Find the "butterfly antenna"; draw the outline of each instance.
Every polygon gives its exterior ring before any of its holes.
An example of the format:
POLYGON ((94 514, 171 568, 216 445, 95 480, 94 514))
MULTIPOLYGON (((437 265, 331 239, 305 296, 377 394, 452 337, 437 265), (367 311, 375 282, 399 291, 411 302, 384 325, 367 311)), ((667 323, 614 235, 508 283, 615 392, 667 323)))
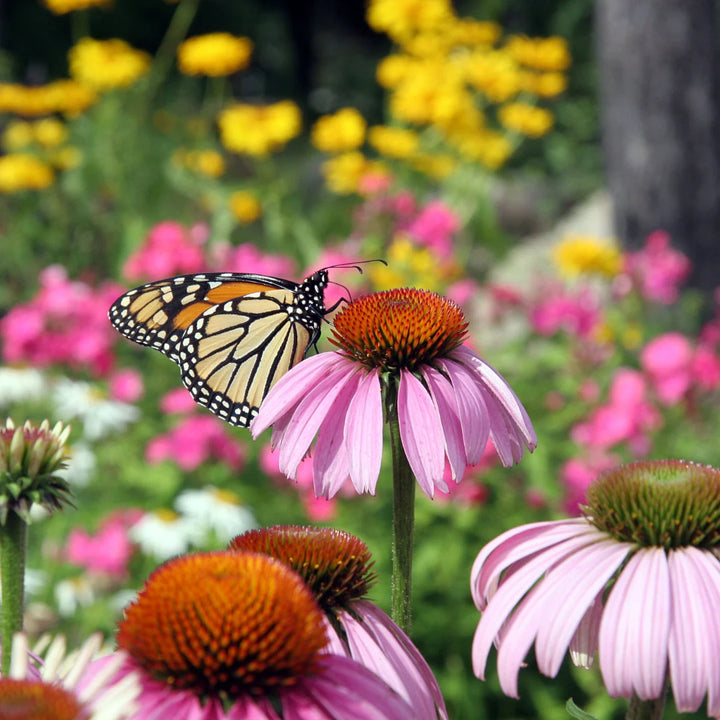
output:
POLYGON ((379 262, 386 266, 388 264, 385 260, 378 258, 375 259, 365 260, 355 262, 341 263, 329 266, 325 268, 325 270, 336 269, 353 269, 357 270, 361 275, 363 272, 362 265, 370 263, 379 262))

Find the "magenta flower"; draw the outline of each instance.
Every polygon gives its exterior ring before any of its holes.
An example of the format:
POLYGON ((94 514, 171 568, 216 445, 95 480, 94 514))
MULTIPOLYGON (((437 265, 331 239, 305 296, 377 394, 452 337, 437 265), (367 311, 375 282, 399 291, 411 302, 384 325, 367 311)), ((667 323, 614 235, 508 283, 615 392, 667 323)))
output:
POLYGON ((596 300, 588 288, 584 288, 571 292, 561 288, 549 288, 530 311, 529 320, 532 327, 539 335, 550 336, 561 331, 580 338, 589 338, 601 321, 601 310, 596 300))
POLYGON ((248 268, 253 268, 252 272, 273 277, 294 277, 296 273, 296 265, 293 259, 287 255, 265 253, 251 243, 246 243, 236 246, 226 243, 218 243, 212 245, 211 254, 211 269, 224 272, 248 272, 248 268))
POLYGON ((272 444, 279 449, 279 468, 289 477, 295 478, 299 465, 317 434, 313 460, 315 494, 332 498, 349 477, 357 493, 375 492, 381 464, 383 444, 383 397, 397 412, 401 442, 410 467, 424 492, 433 498, 436 487, 447 493, 444 477, 446 458, 454 480, 462 477, 467 466, 479 463, 489 437, 505 467, 520 461, 526 447, 533 451, 537 441, 530 419, 514 392, 498 373, 461 342, 465 339, 467 324, 458 306, 434 293, 413 289, 379 292, 349 304, 336 316, 333 341, 340 351, 319 354, 304 360, 279 380, 267 396, 251 426, 254 437, 273 424, 272 444))
POLYGON ((496 643, 498 674, 503 693, 518 697, 518 673, 532 644, 540 672, 555 677, 568 647, 574 664, 589 668, 597 651, 601 675, 610 695, 647 701, 664 696, 667 672, 679 712, 695 712, 707 694, 709 716, 720 715, 720 623, 716 612, 720 604, 720 559, 717 540, 720 529, 720 470, 677 460, 632 463, 605 473, 589 490, 585 518, 529 524, 508 531, 484 547, 473 565, 471 587, 474 600, 482 615, 475 634, 472 653, 475 674, 483 680, 490 649, 496 643))
POLYGON ((68 561, 84 568, 93 573, 101 573, 109 575, 116 579, 123 579, 127 573, 127 567, 133 552, 134 548, 128 534, 128 525, 120 518, 110 520, 104 523, 95 535, 91 535, 79 528, 74 528, 69 534, 65 553, 68 561))
POLYGON ((411 717, 415 720, 446 720, 448 716, 438 684, 426 661, 405 633, 379 608, 364 597, 375 580, 370 553, 366 545, 355 536, 341 530, 295 526, 278 526, 247 532, 233 539, 228 548, 242 552, 261 553, 277 559, 295 570, 304 580, 324 613, 328 643, 325 652, 353 659, 380 677, 412 707, 411 717))
POLYGON ((128 673, 138 673, 141 687, 133 720, 262 720, 334 718, 338 720, 405 720, 414 716, 411 707, 377 676, 355 661, 324 652, 327 641, 323 614, 302 579, 286 565, 265 555, 240 552, 218 552, 190 555, 173 559, 154 571, 135 601, 126 608, 117 636, 117 643, 130 657, 115 676, 119 682, 128 673))

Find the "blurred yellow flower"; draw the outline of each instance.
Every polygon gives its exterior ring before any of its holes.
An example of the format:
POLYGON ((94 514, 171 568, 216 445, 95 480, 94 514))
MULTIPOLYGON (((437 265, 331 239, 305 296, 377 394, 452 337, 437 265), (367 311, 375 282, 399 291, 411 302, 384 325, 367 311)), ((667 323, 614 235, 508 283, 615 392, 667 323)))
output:
POLYGON ((450 155, 444 154, 436 154, 420 153, 409 159, 410 164, 420 172, 434 179, 442 179, 448 176, 455 170, 457 163, 456 159, 450 155))
POLYGON ((54 118, 47 118, 34 122, 33 129, 34 140, 40 145, 45 148, 54 148, 66 142, 68 136, 68 132, 64 123, 54 118))
POLYGON ((188 150, 180 149, 173 154, 173 160, 179 165, 186 168, 190 171, 214 178, 221 177, 224 173, 226 168, 225 161, 221 153, 214 150, 188 150))
POLYGON ((498 110, 498 119, 504 127, 524 135, 535 138, 540 137, 545 134, 552 128, 554 120, 551 112, 545 109, 536 107, 525 103, 516 102, 501 106, 498 110))
POLYGON ((134 48, 121 39, 97 40, 85 37, 69 50, 68 57, 70 72, 73 78, 82 84, 100 92, 130 86, 149 70, 151 58, 148 53, 134 48))
POLYGON ((388 265, 374 264, 368 266, 368 274, 374 289, 378 291, 386 290, 395 287, 416 287, 434 291, 442 290, 444 285, 453 278, 453 273, 450 267, 438 265, 438 259, 427 248, 417 247, 407 235, 399 234, 392 240, 387 252, 388 265))
POLYGON ((43 2, 48 9, 55 14, 64 14, 78 10, 83 10, 92 7, 111 7, 114 0, 43 0, 43 2))
POLYGON ((260 217, 262 210, 261 204, 257 198, 253 193, 246 191, 236 191, 229 197, 229 207, 237 221, 241 224, 250 224, 260 217))
POLYGON ((516 95, 521 89, 519 69, 512 57, 499 50, 486 50, 482 49, 471 52, 463 61, 463 68, 468 83, 474 88, 480 91, 493 103, 503 102, 516 95))
POLYGON ((489 21, 479 21, 472 18, 458 18, 449 26, 449 31, 455 44, 468 46, 483 45, 494 45, 498 40, 503 32, 501 26, 497 23, 489 21))
POLYGON ((362 115, 354 108, 342 108, 333 114, 322 116, 314 124, 311 131, 311 141, 316 148, 323 152, 332 153, 344 152, 357 149, 363 143, 366 129, 366 122, 362 115))
POLYGON ((565 91, 567 87, 567 77, 563 74, 559 72, 550 72, 538 73, 527 71, 520 72, 520 85, 522 90, 536 95, 540 97, 548 98, 555 97, 565 91))
POLYGON ((4 129, 2 136, 2 147, 7 151, 14 152, 27 147, 33 143, 34 139, 33 127, 30 122, 19 120, 11 120, 4 129))
POLYGON ((328 188, 333 192, 344 195, 353 193, 358 191, 362 178, 371 174, 387 175, 387 170, 383 164, 377 161, 371 161, 358 151, 352 151, 331 157, 320 166, 328 188))
POLYGON ((96 95, 88 89, 81 86, 73 80, 58 80, 42 86, 28 86, 11 83, 0 83, 0 112, 12 113, 28 117, 39 117, 57 112, 61 112, 67 115, 76 115, 83 111, 97 99, 96 95))
POLYGON ((48 158, 49 162, 55 167, 60 170, 67 170, 79 166, 82 161, 82 154, 79 148, 68 145, 53 151, 48 158))
POLYGON ((368 133, 368 142, 376 151, 385 156, 402 159, 406 159, 417 152, 419 145, 419 135, 415 132, 404 128, 385 126, 373 126, 368 133))
POLYGON ((262 156, 281 149, 291 139, 300 133, 302 125, 301 113, 299 107, 291 101, 288 100, 265 106, 242 104, 235 104, 223 110, 218 117, 221 142, 228 149, 234 152, 258 156, 262 156))
POLYGON ((247 67, 253 48, 253 43, 249 38, 236 36, 225 32, 218 32, 189 38, 180 44, 177 51, 178 65, 181 72, 187 75, 194 76, 203 75, 216 77, 229 75, 247 67))
POLYGON ((48 164, 33 156, 26 154, 10 154, 0 157, 0 192, 9 193, 20 192, 26 190, 41 190, 51 185, 54 179, 54 174, 52 169, 48 164))
POLYGON ((413 34, 424 31, 436 29, 440 24, 448 22, 454 18, 454 12, 450 0, 370 0, 366 16, 368 24, 376 31, 386 33, 394 40, 401 42, 413 34))
POLYGON ((564 71, 571 65, 571 56, 567 43, 563 38, 556 36, 545 38, 531 38, 526 36, 518 35, 509 38, 504 49, 510 54, 521 64, 530 68, 542 71, 564 71))
POLYGON ((382 59, 378 65, 376 71, 376 79, 381 86, 387 88, 394 88, 403 80, 414 72, 417 61, 409 56, 404 54, 392 54, 382 59))
POLYGON ((594 274, 612 278, 619 273, 622 267, 622 255, 615 243, 588 236, 577 235, 568 237, 554 247, 552 253, 553 259, 559 270, 564 276, 572 278, 584 274, 594 274))
POLYGON ((479 162, 490 170, 495 170, 503 166, 513 151, 513 146, 505 135, 495 130, 489 129, 484 129, 479 132, 470 134, 452 134, 448 136, 448 140, 458 151, 461 155, 467 159, 479 162))

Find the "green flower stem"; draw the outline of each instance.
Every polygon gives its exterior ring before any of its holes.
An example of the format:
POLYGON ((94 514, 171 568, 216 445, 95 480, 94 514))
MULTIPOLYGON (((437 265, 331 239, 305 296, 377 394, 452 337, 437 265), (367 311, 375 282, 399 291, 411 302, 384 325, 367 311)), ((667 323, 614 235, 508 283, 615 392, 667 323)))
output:
POLYGON ((27 523, 16 513, 12 511, 8 513, 5 525, 0 526, 0 577, 2 585, 2 605, 0 619, 0 633, 2 640, 2 657, 1 674, 6 677, 9 670, 13 635, 22 630, 23 624, 25 563, 27 539, 27 523))
POLYGON ((416 480, 413 474, 402 446, 397 409, 395 387, 387 392, 387 416, 390 432, 393 474, 393 536, 392 559, 392 589, 391 612, 393 620, 409 635, 412 615, 412 567, 414 524, 414 505, 416 480))
POLYGON ((661 720, 663 714, 667 693, 669 686, 669 681, 666 674, 664 690, 659 698, 648 700, 642 700, 633 694, 628 709, 626 716, 626 720, 661 720))

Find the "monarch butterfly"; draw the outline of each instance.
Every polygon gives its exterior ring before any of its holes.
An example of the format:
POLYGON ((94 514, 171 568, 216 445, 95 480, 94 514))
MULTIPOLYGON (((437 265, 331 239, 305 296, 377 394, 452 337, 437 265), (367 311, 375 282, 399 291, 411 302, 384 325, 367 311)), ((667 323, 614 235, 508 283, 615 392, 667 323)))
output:
POLYGON ((179 365, 183 382, 195 400, 232 425, 246 428, 257 412, 262 400, 276 381, 303 358, 308 349, 318 339, 322 318, 335 308, 325 309, 323 293, 329 282, 327 270, 319 270, 299 284, 285 279, 253 274, 223 272, 187 275, 155 281, 129 291, 115 301, 108 312, 111 323, 121 334, 137 343, 156 348, 179 365))

